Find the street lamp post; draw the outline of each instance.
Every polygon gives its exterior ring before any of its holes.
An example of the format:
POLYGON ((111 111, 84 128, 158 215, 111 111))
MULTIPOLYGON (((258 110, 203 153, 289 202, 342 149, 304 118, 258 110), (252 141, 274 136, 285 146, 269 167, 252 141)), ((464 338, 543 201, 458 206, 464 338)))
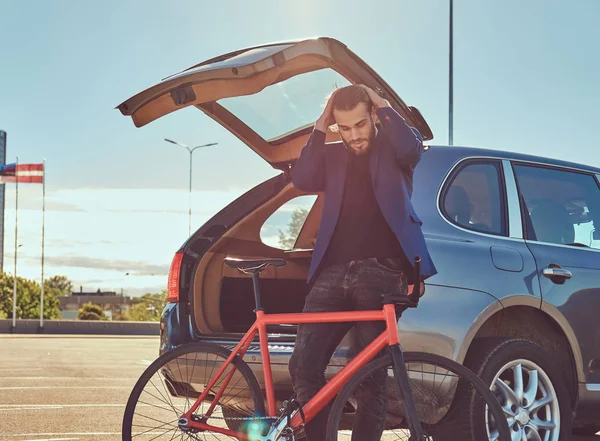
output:
POLYGON ((189 221, 188 236, 191 235, 191 212, 192 190, 192 155, 195 150, 199 148, 202 148, 216 145, 219 143, 210 143, 196 146, 192 148, 172 140, 165 138, 165 141, 186 148, 188 151, 190 156, 189 163, 189 214, 188 212, 189 221))
POLYGON ((453 145, 453 97, 453 31, 453 0, 450 0, 449 5, 449 145, 453 145))

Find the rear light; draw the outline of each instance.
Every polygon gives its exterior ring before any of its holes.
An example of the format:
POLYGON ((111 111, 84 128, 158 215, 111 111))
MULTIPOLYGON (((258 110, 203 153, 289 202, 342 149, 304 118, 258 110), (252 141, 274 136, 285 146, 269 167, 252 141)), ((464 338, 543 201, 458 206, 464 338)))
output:
POLYGON ((168 278, 168 293, 167 300, 171 303, 179 301, 179 292, 180 286, 179 279, 180 281, 181 264, 183 256, 183 252, 181 251, 175 254, 172 260, 168 278))

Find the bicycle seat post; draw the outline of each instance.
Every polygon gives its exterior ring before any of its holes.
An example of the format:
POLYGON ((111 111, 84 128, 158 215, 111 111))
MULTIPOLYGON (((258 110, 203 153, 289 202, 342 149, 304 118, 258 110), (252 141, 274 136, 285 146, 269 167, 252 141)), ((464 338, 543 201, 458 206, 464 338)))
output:
POLYGON ((231 268, 235 268, 245 274, 250 274, 252 277, 256 309, 253 312, 264 311, 261 301, 259 282, 259 274, 269 266, 280 267, 286 264, 285 260, 278 258, 256 259, 242 259, 228 257, 224 259, 224 263, 231 268))
POLYGON ((255 312, 264 310, 261 303, 260 289, 259 282, 259 272, 252 272, 253 287, 255 300, 255 304, 256 308, 254 311, 255 312))

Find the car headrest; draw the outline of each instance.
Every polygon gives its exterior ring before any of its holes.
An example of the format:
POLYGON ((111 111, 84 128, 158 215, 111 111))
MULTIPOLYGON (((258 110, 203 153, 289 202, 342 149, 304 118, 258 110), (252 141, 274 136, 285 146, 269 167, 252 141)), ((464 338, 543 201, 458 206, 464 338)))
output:
POLYGON ((530 216, 536 237, 538 241, 560 244, 569 244, 574 242, 575 233, 573 224, 570 218, 569 213, 563 204, 550 200, 546 200, 536 205, 530 216))
POLYGON ((445 207, 447 213, 454 221, 464 225, 468 224, 471 218, 471 207, 469 198, 464 188, 457 185, 452 185, 449 190, 446 198, 445 207))

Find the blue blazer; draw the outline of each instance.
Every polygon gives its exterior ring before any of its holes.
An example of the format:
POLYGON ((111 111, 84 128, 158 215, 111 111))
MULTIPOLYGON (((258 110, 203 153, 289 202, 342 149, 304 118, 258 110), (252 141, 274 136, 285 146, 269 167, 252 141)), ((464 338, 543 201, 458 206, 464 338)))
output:
MULTIPOLYGON (((413 172, 421 158, 423 150, 422 137, 417 130, 408 126, 403 117, 390 107, 381 107, 376 110, 381 123, 375 142, 375 146, 370 153, 370 169, 374 193, 383 215, 398 239, 401 246, 412 265, 416 256, 421 257, 421 275, 424 280, 438 272, 429 254, 421 228, 422 222, 415 212, 410 199, 413 191, 413 172)), ((312 283, 318 273, 319 267, 331 239, 340 213, 343 196, 347 161, 349 153, 342 142, 325 144, 325 133, 314 129, 292 170, 292 177, 295 187, 305 192, 324 192, 324 206, 321 221, 308 275, 308 282, 312 283)))

